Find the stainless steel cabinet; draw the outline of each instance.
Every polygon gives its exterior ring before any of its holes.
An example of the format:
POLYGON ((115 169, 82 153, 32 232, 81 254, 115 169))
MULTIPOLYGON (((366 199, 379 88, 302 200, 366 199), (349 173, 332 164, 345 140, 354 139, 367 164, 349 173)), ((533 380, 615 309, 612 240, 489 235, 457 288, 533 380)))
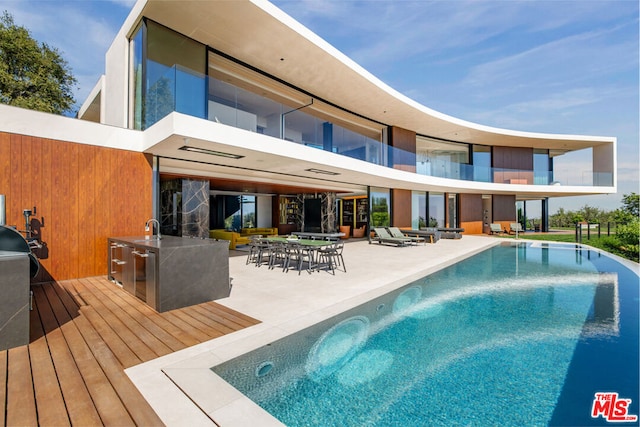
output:
POLYGON ((109 258, 108 262, 109 266, 109 279, 114 281, 121 285, 126 290, 132 293, 134 288, 133 273, 133 247, 120 242, 110 242, 109 247, 109 258))
POLYGON ((133 252, 133 275, 134 289, 132 293, 145 302, 154 309, 157 309, 157 300, 156 296, 158 283, 157 262, 157 257, 155 252, 151 250, 145 250, 137 248, 133 252))

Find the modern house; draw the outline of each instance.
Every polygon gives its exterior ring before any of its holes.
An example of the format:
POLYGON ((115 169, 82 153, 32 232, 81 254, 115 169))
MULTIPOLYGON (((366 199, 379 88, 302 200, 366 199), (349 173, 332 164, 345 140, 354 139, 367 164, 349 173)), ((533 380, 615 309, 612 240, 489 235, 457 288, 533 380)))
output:
POLYGON ((461 227, 469 234, 489 233, 491 223, 509 224, 517 221, 517 204, 530 200, 542 201, 542 230, 547 230, 548 198, 616 192, 616 138, 533 133, 494 128, 465 121, 436 112, 395 91, 266 0, 199 2, 138 0, 106 54, 106 70, 74 120, 0 105, 0 194, 6 195, 6 223, 23 225, 22 210, 37 207, 31 226, 41 242, 42 280, 102 275, 107 272, 107 237, 117 235, 140 235, 148 217, 161 219, 163 234, 208 237, 210 230, 277 226, 280 235, 296 231, 334 231, 340 225, 367 229, 373 225, 461 227), (565 153, 589 149, 593 160, 587 183, 561 182, 554 178, 554 160, 565 153))

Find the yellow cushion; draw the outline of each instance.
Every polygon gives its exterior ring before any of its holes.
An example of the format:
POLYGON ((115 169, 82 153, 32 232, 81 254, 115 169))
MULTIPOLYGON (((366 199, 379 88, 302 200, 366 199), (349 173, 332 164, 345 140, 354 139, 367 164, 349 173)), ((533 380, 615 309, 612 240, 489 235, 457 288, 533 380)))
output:
POLYGON ((241 245, 250 243, 250 239, 247 237, 240 236, 240 234, 236 232, 224 230, 210 230, 209 234, 210 238, 229 241, 229 249, 235 249, 237 245, 241 245))
POLYGON ((242 236, 261 235, 269 236, 274 235, 278 235, 278 229, 276 228, 263 227, 259 228, 244 228, 239 231, 242 236))

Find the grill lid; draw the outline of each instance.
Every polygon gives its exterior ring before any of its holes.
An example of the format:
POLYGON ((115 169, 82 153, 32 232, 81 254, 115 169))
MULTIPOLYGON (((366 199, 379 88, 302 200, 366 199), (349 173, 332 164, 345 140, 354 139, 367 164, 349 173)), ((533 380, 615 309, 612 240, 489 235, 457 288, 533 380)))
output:
POLYGON ((23 236, 16 230, 12 228, 2 225, 4 226, 0 226, 0 250, 9 251, 30 253, 31 251, 27 242, 23 236))
POLYGON ((28 243, 22 235, 17 230, 0 224, 0 251, 8 251, 25 253, 29 254, 30 262, 30 271, 31 277, 35 277, 39 270, 40 265, 36 256, 32 253, 28 243))

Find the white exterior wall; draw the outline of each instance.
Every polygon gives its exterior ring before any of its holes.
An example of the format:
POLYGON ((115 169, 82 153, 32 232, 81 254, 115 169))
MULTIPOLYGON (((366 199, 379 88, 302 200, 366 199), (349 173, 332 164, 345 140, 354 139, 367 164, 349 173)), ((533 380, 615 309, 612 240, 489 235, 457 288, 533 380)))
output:
POLYGON ((129 89, 129 43, 128 39, 130 35, 128 31, 133 31, 137 20, 148 0, 139 0, 132 9, 105 56, 105 82, 102 94, 102 102, 101 106, 105 110, 100 114, 104 124, 126 128, 128 127, 129 107, 128 109, 129 89))
POLYGON ((105 99, 106 110, 103 115, 105 124, 126 128, 128 124, 128 110, 127 106, 128 96, 128 42, 126 38, 119 35, 114 42, 106 55, 105 63, 107 68, 105 82, 106 91, 102 95, 105 99))
POLYGON ((603 173, 612 174, 613 180, 611 184, 613 187, 617 187, 617 175, 615 172, 617 169, 617 158, 616 153, 617 145, 617 141, 614 140, 611 144, 606 144, 593 147, 592 152, 592 168, 594 175, 594 184, 599 184, 595 181, 599 178, 594 174, 603 173))
POLYGON ((256 201, 257 218, 257 228, 266 228, 272 226, 272 196, 258 196, 256 201))
POLYGON ((19 108, 0 104, 0 131, 5 132, 44 138, 97 146, 142 152, 144 139, 141 131, 131 130, 68 117, 19 108))

